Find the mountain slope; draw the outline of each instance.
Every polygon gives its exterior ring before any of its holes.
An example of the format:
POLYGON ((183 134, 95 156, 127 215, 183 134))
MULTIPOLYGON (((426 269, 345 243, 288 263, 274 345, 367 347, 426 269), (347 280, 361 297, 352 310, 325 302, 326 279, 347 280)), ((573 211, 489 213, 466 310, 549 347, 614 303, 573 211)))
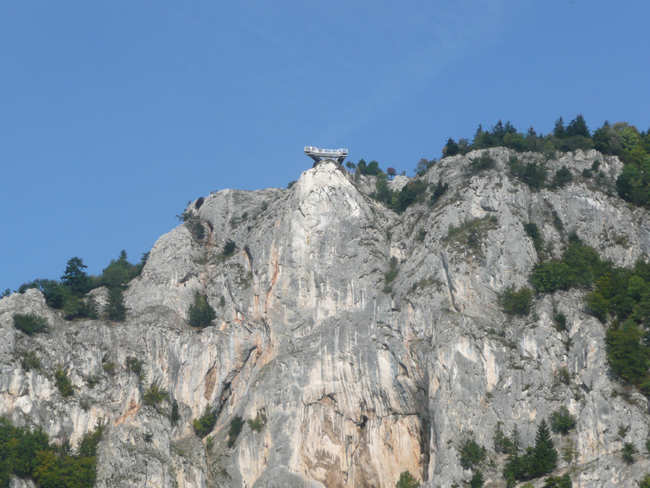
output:
MULTIPOLYGON (((581 150, 544 163, 553 170, 568 166, 575 180, 561 189, 534 191, 507 173, 511 150, 495 148, 443 159, 422 177, 429 183, 446 182, 450 188, 432 207, 417 203, 398 215, 368 196, 373 177, 356 179, 331 162, 306 170, 289 190, 221 191, 191 204, 185 213, 205 229, 199 241, 185 224, 159 238, 140 277, 133 280, 125 293, 128 315, 124 324, 95 320, 66 321, 34 290, 0 299, 0 324, 5 341, 0 345, 0 412, 18 424, 39 425, 53 438, 75 443, 101 419, 108 424, 99 447, 97 487, 146 486, 177 487, 394 486, 403 470, 432 486, 448 487, 469 480, 471 473, 459 464, 459 446, 470 437, 489 450, 482 468, 487 486, 506 486, 501 473, 506 456, 493 452, 493 436, 498 421, 508 434, 517 425, 523 446, 532 445, 539 422, 563 405, 578 419, 576 429, 567 437, 554 436, 557 448, 571 444, 577 455, 570 465, 561 459, 557 473, 570 471, 575 486, 632 486, 650 467, 645 453, 630 467, 621 460, 622 442, 632 442, 643 452, 649 429, 646 398, 624 389, 609 376, 604 344, 605 326, 582 310, 584 291, 575 290, 536 297, 530 316, 516 319, 501 312, 497 298, 508 286, 524 287, 539 255, 522 225, 533 221, 543 233, 549 255, 560 256, 571 231, 618 266, 628 266, 650 253, 650 220, 647 212, 621 201, 611 188, 622 167, 617 158, 581 150), (218 315, 212 326, 198 331, 187 324, 187 313, 196 292, 205 294, 218 315), (34 312, 49 319, 50 332, 29 337, 12 327, 12 314, 34 312), (156 407, 143 404, 143 395, 153 383, 168 391, 181 416, 175 426, 170 420, 172 401, 163 401, 156 407), (191 423, 208 409, 217 415, 213 431, 202 441, 194 434, 191 423), (58 365, 67 372, 76 390, 70 398, 61 397, 51 376, 58 365), (471 161, 486 152, 496 160, 496 168, 470 174, 471 161), (42 369, 27 371, 20 364, 24 351, 37 351, 42 369), (556 331, 552 317, 557 309, 567 316, 567 331, 556 331), (603 176, 598 181, 580 176, 598 160, 603 176), (236 417, 264 424, 244 424, 239 436, 228 435, 236 417), (132 369, 128 357, 143 361, 140 378, 132 369), (222 252, 229 239, 238 245, 232 257, 222 252), (630 427, 622 440, 620 427, 630 427)), ((542 156, 529 153, 518 157, 542 161, 542 156)))

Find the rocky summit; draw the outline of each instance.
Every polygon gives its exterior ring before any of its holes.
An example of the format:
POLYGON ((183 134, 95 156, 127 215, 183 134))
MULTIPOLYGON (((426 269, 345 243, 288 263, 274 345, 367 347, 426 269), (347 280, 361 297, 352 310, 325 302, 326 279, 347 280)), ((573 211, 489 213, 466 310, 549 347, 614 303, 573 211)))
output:
MULTIPOLYGON (((35 288, 0 299, 0 413, 11 425, 42 429, 51 441, 77 450, 85 435, 101 424, 104 431, 97 447, 96 487, 193 487, 392 487, 396 486, 467 487, 479 469, 483 480, 471 486, 506 487, 503 471, 510 455, 494 434, 501 431, 509 443, 514 430, 522 450, 535 444, 540 424, 562 408, 576 423, 567 433, 550 433, 559 458, 551 474, 558 479, 567 474, 575 487, 634 487, 650 470, 646 446, 650 429, 646 396, 612 376, 606 355, 606 325, 585 311, 584 297, 589 290, 574 288, 534 296, 528 314, 504 314, 501 298, 506 290, 525 288, 541 253, 560 259, 572 234, 616 266, 629 267, 650 255, 650 218, 646 209, 628 204, 616 195, 615 182, 623 167, 618 157, 580 150, 549 158, 499 147, 443 158, 416 179, 427 184, 426 198, 397 213, 373 198, 375 176, 350 174, 335 162, 325 161, 304 172, 290 188, 253 191, 220 190, 188 204, 184 222, 157 240, 141 273, 124 289, 126 320, 90 319, 65 320, 62 312, 47 306, 43 294, 35 288), (566 167, 573 177, 566 186, 531 188, 508 171, 512 156, 542 164, 551 172, 566 167), (47 319, 47 332, 28 335, 14 326, 15 314, 33 314, 47 319), (187 311, 203 296, 216 316, 204 327, 190 326, 187 311), (534 223, 545 245, 537 247, 524 225, 534 223), (474 172, 475 162, 487 154, 495 165, 474 172), (435 201, 428 196, 441 180, 449 187, 435 201), (631 464, 621 454, 629 443, 637 449, 631 464), (597 161, 600 178, 583 176, 597 161), (561 312, 566 324, 559 328, 554 317, 561 312), (67 393, 60 385, 62 376, 70 384, 67 393)), ((36 487, 31 477, 13 477, 11 487, 36 487)), ((108 301, 106 288, 90 291, 100 307, 108 301)), ((389 183, 397 190, 415 180, 399 177, 389 183)), ((536 487, 546 486, 544 476, 527 481, 536 487)))

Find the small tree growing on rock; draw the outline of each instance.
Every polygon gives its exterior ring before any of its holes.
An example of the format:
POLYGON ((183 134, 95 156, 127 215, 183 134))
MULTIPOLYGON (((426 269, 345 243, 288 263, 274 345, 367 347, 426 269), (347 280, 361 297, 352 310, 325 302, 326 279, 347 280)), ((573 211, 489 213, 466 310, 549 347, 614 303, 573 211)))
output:
POLYGON ((196 327, 207 327, 216 317, 216 312, 209 304, 206 296, 196 292, 194 299, 194 303, 189 307, 188 320, 191 326, 196 327))

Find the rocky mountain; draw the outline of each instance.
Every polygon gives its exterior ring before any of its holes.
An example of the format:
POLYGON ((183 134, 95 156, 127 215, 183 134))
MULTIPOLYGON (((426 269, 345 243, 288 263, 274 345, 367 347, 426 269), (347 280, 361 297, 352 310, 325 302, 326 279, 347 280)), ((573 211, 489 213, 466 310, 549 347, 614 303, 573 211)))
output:
MULTIPOLYGON (((613 378, 607 365, 604 324, 584 311, 584 289, 536 296, 528 316, 505 315, 497 299, 505 289, 523 287, 540 256, 523 224, 536 223, 549 256, 561 256, 571 232, 617 266, 629 266, 650 254, 650 221, 647 211, 622 201, 612 188, 622 166, 617 157, 579 150, 550 160, 529 152, 517 157, 542 162, 552 171, 567 166, 574 180, 561 188, 534 190, 508 172, 509 149, 493 148, 445 158, 434 165, 420 178, 432 185, 442 180, 450 187, 433 205, 419 201, 398 214, 371 198, 375 177, 351 175, 333 162, 324 162, 304 172, 291 188, 250 191, 222 190, 191 203, 185 213, 193 225, 181 224, 157 241, 142 272, 125 290, 126 321, 64 320, 61 312, 48 307, 41 292, 32 289, 0 299, 0 413, 16 425, 39 426, 56 442, 68 440, 73 448, 101 421, 105 426, 98 450, 96 487, 393 487, 405 470, 427 487, 467 486, 473 471, 461 466, 460 447, 470 439, 486 449, 481 471, 487 487, 506 487, 502 472, 507 455, 494 450, 496 425, 509 435, 517 427, 522 447, 533 445, 539 424, 562 406, 578 421, 569 435, 552 434, 560 456, 554 475, 570 474, 574 487, 633 487, 650 469, 646 446, 650 430, 647 398, 613 378), (187 313, 198 291, 217 313, 209 328, 190 327, 187 313), (15 313, 33 313, 48 319, 48 332, 29 336, 13 327, 15 313), (496 167, 472 174, 469 167, 483 153, 495 159, 496 167), (194 421, 206 413, 216 420, 202 439, 195 433, 194 421), (56 370, 63 371, 71 381, 74 394, 64 397, 56 385, 56 370), (626 441, 637 447, 636 463, 627 464, 620 455, 626 441), (582 176, 597 160, 601 174, 599 179, 582 176), (560 310, 566 317, 566 330, 556 328, 553 317, 560 310), (25 367, 26 354, 38 356, 39 368, 25 367), (152 386, 168 395, 151 401, 152 386), (223 253, 229 240, 237 247, 223 253)), ((13 478, 12 487, 34 486, 29 479, 13 478)), ((106 291, 100 288, 91 292, 104 304, 106 291)), ((531 481, 541 488, 542 478, 531 481)))

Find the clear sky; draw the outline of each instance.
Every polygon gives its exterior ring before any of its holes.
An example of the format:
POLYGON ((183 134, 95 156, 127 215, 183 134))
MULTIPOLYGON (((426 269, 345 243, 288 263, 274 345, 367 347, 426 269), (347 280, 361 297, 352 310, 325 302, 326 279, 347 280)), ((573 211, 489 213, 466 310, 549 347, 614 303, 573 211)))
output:
POLYGON ((217 189, 283 187, 312 164, 302 152, 304 144, 350 148, 350 159, 373 159, 411 174, 420 157, 437 158, 447 137, 471 137, 479 123, 489 127, 500 118, 547 133, 559 115, 567 121, 582 112, 591 129, 606 121, 626 120, 645 131, 650 125, 650 3, 645 0, 604 1, 598 0, 308 1, 200 1, 143 0, 79 1, 24 0, 0 2, 0 208, 3 216, 0 239, 0 291, 39 277, 59 278, 69 257, 80 256, 95 274, 124 248, 134 262, 174 225, 187 201, 217 189))

